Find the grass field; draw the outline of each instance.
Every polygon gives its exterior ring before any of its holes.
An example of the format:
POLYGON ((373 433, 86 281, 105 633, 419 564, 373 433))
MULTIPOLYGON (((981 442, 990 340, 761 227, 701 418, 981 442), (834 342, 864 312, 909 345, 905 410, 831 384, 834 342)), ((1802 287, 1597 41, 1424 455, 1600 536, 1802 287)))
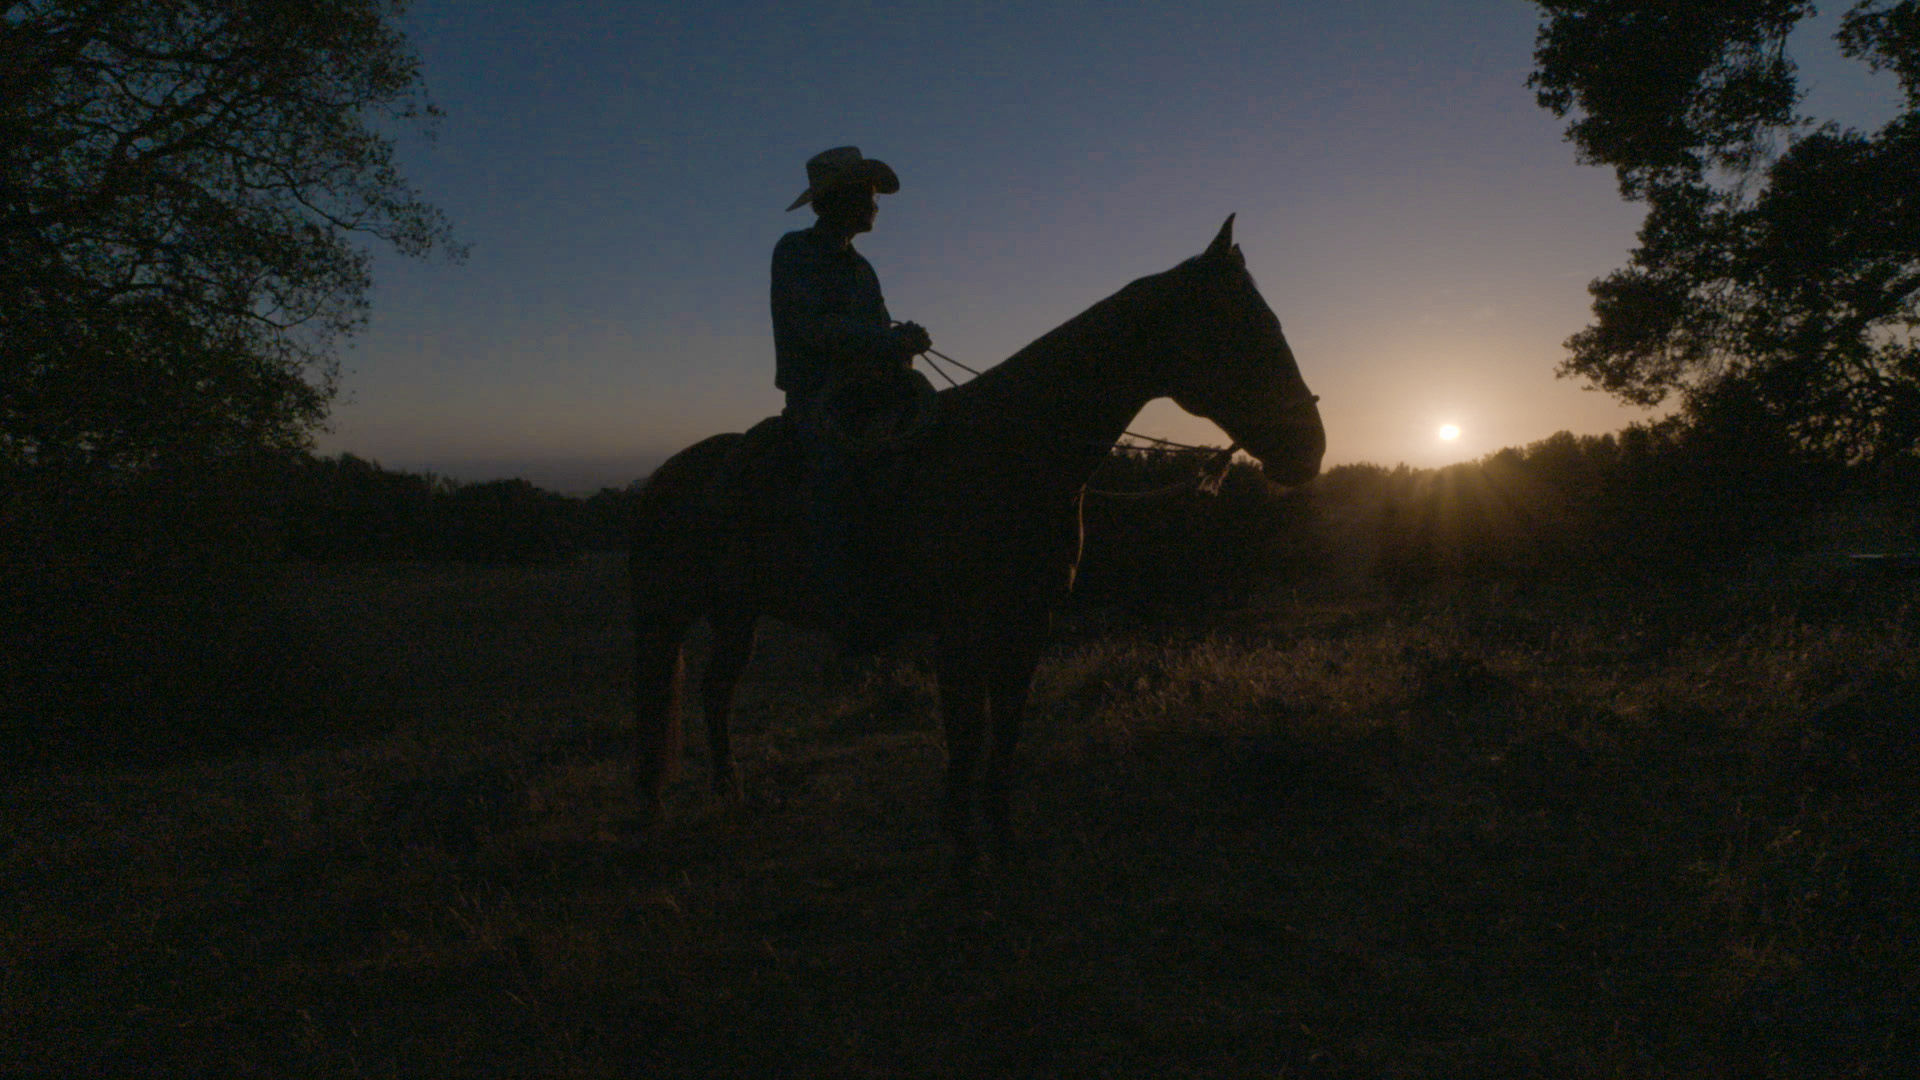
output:
POLYGON ((735 718, 747 805, 709 803, 696 753, 658 833, 639 835, 629 786, 628 627, 617 558, 530 568, 424 566, 300 569, 281 584, 275 648, 287 699, 255 715, 220 717, 221 745, 17 765, 0 781, 0 1071, 9 1076, 891 1076, 1644 1077, 1920 1075, 1920 843, 1913 691, 1920 679, 1913 597, 1832 592, 1811 598, 1458 596, 1407 604, 1362 597, 1305 600, 1169 623, 1069 621, 1041 669, 1025 747, 1024 856, 961 888, 949 879, 934 817, 942 763, 934 686, 912 651, 858 664, 779 626, 766 628, 735 718))

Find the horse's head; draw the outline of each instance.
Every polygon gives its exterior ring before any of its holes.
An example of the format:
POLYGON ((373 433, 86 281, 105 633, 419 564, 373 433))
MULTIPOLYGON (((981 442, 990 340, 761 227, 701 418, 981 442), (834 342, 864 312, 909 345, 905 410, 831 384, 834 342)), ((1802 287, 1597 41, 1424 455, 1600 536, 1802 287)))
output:
POLYGON ((1214 422, 1260 461, 1269 478, 1283 484, 1302 484, 1318 474, 1325 447, 1325 434, 1313 396, 1304 382, 1278 320, 1260 294, 1233 239, 1231 214, 1208 249, 1167 274, 1178 298, 1166 307, 1162 329, 1168 368, 1163 373, 1165 393, 1186 410, 1214 422))

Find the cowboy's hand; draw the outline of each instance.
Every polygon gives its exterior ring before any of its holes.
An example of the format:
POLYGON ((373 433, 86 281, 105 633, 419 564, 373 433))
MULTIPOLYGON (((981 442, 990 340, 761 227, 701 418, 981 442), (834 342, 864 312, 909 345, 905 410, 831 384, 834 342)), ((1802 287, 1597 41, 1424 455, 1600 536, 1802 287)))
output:
POLYGON ((931 339, 926 330, 917 324, 909 322, 903 322, 894 328, 896 340, 911 355, 919 355, 931 348, 931 339))

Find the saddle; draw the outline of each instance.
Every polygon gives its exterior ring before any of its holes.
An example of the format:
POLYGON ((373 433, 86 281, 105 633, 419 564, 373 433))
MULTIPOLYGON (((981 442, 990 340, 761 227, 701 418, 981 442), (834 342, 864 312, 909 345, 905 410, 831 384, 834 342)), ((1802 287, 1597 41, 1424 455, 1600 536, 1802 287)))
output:
POLYGON ((852 457, 868 462, 902 455, 923 441, 938 419, 939 398, 927 377, 910 368, 881 371, 854 371, 835 380, 819 398, 813 419, 824 438, 852 457))
POLYGON ((727 516, 765 523, 801 518, 805 510, 797 494, 803 489, 810 464, 803 424, 812 424, 815 437, 857 461, 874 489, 896 481, 910 454, 922 444, 938 422, 938 395, 924 375, 908 369, 884 373, 859 373, 835 382, 818 400, 813 409, 798 417, 785 413, 762 420, 747 431, 717 469, 708 492, 709 507, 727 516))

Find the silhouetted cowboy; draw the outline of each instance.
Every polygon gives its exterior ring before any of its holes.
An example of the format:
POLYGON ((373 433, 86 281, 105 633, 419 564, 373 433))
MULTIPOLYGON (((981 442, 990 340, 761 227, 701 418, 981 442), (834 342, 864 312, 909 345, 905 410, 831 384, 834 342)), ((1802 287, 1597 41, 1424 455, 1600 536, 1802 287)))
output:
POLYGON ((855 547, 867 514, 865 483, 846 448, 828 434, 827 396, 851 376, 909 371, 914 357, 932 345, 927 332, 915 323, 893 324, 872 265, 852 247, 852 237, 871 230, 878 210, 877 195, 897 193, 900 183, 892 168, 848 145, 824 151, 807 162, 808 187, 787 209, 811 204, 817 216, 812 227, 787 233, 777 244, 772 258, 771 303, 776 359, 776 387, 786 392, 786 414, 799 432, 809 460, 809 484, 805 496, 812 538, 811 564, 816 587, 841 608, 841 638, 861 648, 884 635, 880 584, 870 559, 864 573, 855 566, 855 547))
POLYGON ((877 195, 897 193, 900 184, 894 170, 879 160, 864 158, 857 147, 845 146, 824 151, 807 162, 808 188, 788 207, 789 211, 810 203, 818 217, 812 227, 788 233, 777 244, 772 259, 771 302, 776 358, 776 387, 786 392, 789 415, 801 419, 836 378, 860 370, 904 369, 932 344, 925 330, 912 322, 893 326, 873 266, 852 247, 852 237, 871 230, 878 210, 877 195))

